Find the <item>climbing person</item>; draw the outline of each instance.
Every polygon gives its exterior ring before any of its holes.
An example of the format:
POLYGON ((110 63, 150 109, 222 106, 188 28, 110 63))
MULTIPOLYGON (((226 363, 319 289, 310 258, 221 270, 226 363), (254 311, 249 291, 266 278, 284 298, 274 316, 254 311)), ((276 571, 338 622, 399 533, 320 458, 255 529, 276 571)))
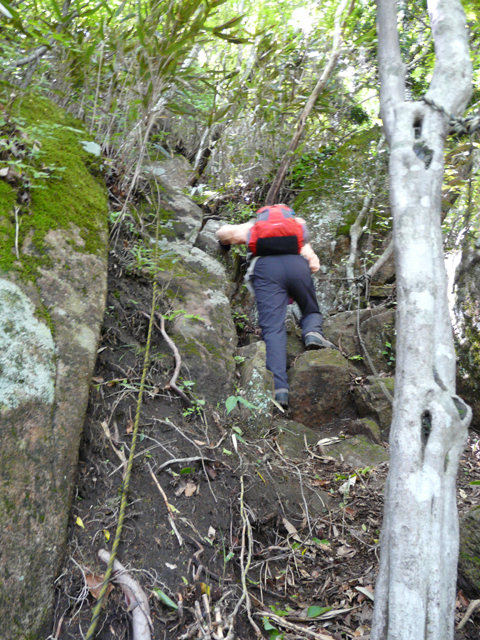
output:
POLYGON ((227 251, 232 244, 246 244, 248 248, 248 259, 249 265, 246 276, 247 285, 255 293, 259 322, 266 347, 266 367, 274 374, 275 401, 284 408, 288 408, 289 388, 286 370, 287 360, 287 333, 285 323, 287 306, 292 299, 298 304, 302 314, 300 322, 305 349, 337 348, 323 336, 323 318, 318 306, 311 274, 319 270, 320 262, 309 242, 309 235, 305 220, 295 216, 293 209, 281 204, 260 208, 256 213, 256 220, 236 225, 223 225, 216 232, 220 245, 227 251))

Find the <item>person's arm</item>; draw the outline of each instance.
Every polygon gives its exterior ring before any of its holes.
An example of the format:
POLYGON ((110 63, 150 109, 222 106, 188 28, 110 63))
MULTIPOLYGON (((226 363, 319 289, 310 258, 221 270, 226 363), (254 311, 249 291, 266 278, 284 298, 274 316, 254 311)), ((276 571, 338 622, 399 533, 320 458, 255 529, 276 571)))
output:
POLYGON ((320 262, 318 257, 313 250, 309 242, 301 248, 300 254, 307 259, 309 263, 310 269, 313 274, 318 271, 320 267, 320 262))
POLYGON ((222 245, 239 244, 246 244, 248 238, 248 234, 253 225, 252 221, 243 224, 233 225, 223 225, 216 231, 216 235, 222 245))

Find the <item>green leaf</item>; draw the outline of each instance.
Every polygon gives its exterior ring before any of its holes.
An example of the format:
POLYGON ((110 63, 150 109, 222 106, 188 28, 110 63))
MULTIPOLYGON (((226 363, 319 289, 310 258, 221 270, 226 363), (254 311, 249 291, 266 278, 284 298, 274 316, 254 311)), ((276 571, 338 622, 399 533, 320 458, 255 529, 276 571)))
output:
POLYGON ((258 407, 249 402, 245 399, 244 398, 239 396, 238 399, 239 402, 248 408, 257 410, 258 408, 258 407))
POLYGON ((480 485, 480 481, 473 481, 468 484, 470 485, 480 485))
POLYGON ((268 631, 277 630, 275 629, 277 628, 272 625, 267 617, 263 617, 262 619, 263 625, 265 630, 268 631))
POLYGON ((192 467, 186 467, 182 469, 181 468, 180 474, 183 475, 189 474, 193 472, 193 471, 192 467))
POLYGON ((57 18, 61 23, 62 20, 62 12, 60 7, 56 0, 50 0, 50 3, 51 7, 57 18))
POLYGON ((319 616, 331 610, 331 607, 320 607, 316 605, 313 605, 308 608, 307 616, 310 618, 314 618, 319 616))
POLYGON ((154 595, 161 601, 168 606, 176 610, 178 609, 178 605, 167 595, 164 592, 157 588, 154 588, 153 591, 154 595))
POLYGON ((226 399, 225 404, 228 415, 236 406, 238 401, 238 397, 236 396, 231 396, 226 399))

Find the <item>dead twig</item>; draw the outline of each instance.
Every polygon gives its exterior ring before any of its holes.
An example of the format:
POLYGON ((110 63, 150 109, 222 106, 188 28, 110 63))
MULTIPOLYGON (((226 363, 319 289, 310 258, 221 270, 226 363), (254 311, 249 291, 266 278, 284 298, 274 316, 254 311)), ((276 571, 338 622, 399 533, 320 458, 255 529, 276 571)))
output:
POLYGON ((183 546, 183 539, 176 526, 174 521, 173 514, 166 495, 164 491, 158 481, 149 463, 147 463, 148 468, 153 479, 155 483, 165 502, 168 512, 168 516, 170 524, 178 540, 179 546, 183 546))
POLYGON ((279 625, 296 633, 307 636, 316 640, 334 640, 334 637, 329 634, 319 633, 313 631, 303 626, 289 622, 283 618, 274 614, 270 612, 265 611, 255 612, 255 615, 267 617, 274 622, 279 625))
POLYGON ((461 621, 457 626, 456 629, 459 630, 463 629, 466 624, 475 611, 480 608, 480 600, 474 600, 470 602, 470 603, 464 616, 461 621))
POLYGON ((258 638, 263 638, 262 634, 258 626, 252 618, 250 597, 247 588, 246 579, 251 563, 253 548, 253 537, 250 522, 245 512, 244 497, 244 480, 242 474, 241 479, 240 509, 240 513, 243 524, 242 533, 242 544, 240 557, 242 589, 243 591, 242 596, 237 604, 235 611, 238 611, 241 602, 245 599, 248 618, 258 638), (246 563, 244 565, 247 532, 248 534, 248 550, 246 563))
POLYGON ((172 465, 177 463, 182 464, 201 461, 204 462, 219 462, 219 461, 212 459, 199 456, 192 457, 168 460, 158 467, 157 472, 161 471, 165 468, 172 465))

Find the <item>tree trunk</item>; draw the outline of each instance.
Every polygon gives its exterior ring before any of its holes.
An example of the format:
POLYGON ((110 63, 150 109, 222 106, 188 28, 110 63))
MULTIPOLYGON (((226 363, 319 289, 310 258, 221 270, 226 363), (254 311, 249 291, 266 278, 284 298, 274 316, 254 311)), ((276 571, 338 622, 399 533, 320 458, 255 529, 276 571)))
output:
MULTIPOLYGON (((455 356, 448 304, 441 229, 441 192, 443 176, 443 149, 447 126, 445 118, 440 112, 420 102, 406 102, 404 68, 400 55, 396 17, 396 0, 377 0, 381 113, 390 150, 390 200, 394 222, 394 244, 397 280, 397 367, 390 444, 390 467, 386 485, 384 523, 382 528, 380 569, 375 592, 375 606, 371 640, 452 640, 454 635, 454 614, 458 549, 458 520, 456 504, 456 476, 472 411, 455 393, 455 356)), ((455 115, 463 112, 471 93, 471 70, 464 13, 459 0, 427 0, 435 43, 436 63, 428 97, 455 115)))

